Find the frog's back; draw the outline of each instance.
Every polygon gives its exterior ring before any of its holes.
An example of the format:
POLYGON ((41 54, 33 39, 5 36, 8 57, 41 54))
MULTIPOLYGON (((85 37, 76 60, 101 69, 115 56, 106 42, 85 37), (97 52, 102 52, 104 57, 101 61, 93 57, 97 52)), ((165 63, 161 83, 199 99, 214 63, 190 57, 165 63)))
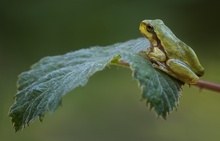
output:
POLYGON ((202 76, 204 73, 204 69, 200 63, 198 58, 196 54, 193 49, 183 42, 181 41, 180 41, 176 44, 180 47, 182 47, 185 49, 181 51, 179 51, 180 56, 181 54, 181 59, 182 57, 184 61, 185 60, 184 62, 190 66, 198 76, 202 76))
POLYGON ((182 61, 192 68, 195 73, 199 76, 202 76, 204 73, 204 69, 201 65, 197 56, 193 49, 183 42, 176 37, 176 38, 177 39, 172 41, 166 42, 161 43, 167 46, 171 46, 173 47, 166 48, 165 51, 168 57, 170 58, 166 58, 169 59, 178 59, 182 61))

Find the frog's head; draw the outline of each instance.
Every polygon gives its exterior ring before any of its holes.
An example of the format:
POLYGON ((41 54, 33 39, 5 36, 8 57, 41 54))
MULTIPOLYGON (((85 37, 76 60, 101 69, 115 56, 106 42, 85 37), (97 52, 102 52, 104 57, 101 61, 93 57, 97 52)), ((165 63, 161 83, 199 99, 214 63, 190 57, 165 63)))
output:
POLYGON ((153 46, 157 46, 158 45, 158 41, 157 34, 159 32, 155 32, 159 29, 157 28, 162 26, 160 25, 164 25, 163 22, 164 21, 158 20, 145 20, 141 22, 140 25, 139 29, 141 33, 142 34, 147 38, 148 38, 150 42, 151 42, 153 46))

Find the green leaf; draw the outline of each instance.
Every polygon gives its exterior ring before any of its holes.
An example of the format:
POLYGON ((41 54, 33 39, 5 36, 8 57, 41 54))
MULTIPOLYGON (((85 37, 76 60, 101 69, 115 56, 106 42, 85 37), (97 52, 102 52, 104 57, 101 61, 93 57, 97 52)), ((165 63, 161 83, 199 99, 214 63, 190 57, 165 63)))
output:
POLYGON ((176 108, 179 102, 179 99, 181 95, 181 85, 183 85, 183 83, 169 76, 163 72, 158 70, 154 69, 151 64, 150 61, 146 60, 146 57, 142 55, 136 54, 123 54, 122 57, 125 61, 130 62, 131 68, 133 71, 133 75, 135 79, 139 81, 139 84, 142 90, 142 98, 143 100, 147 100, 147 104, 149 104, 150 108, 154 108, 156 112, 158 115, 163 117, 164 118, 175 108, 176 108))
POLYGON ((167 112, 171 112, 177 105, 180 93, 180 83, 163 73, 159 72, 153 68, 151 64, 140 52, 148 48, 150 43, 145 38, 140 38, 135 40, 131 40, 123 43, 120 43, 105 47, 94 47, 86 49, 82 49, 77 51, 68 53, 64 55, 43 58, 38 63, 34 64, 30 70, 19 75, 18 84, 18 90, 15 96, 15 101, 9 111, 9 115, 11 118, 16 131, 20 130, 24 127, 28 125, 38 116, 41 121, 46 112, 54 112, 61 103, 62 97, 70 91, 79 86, 83 86, 88 82, 88 78, 96 72, 104 69, 108 65, 112 64, 122 66, 127 66, 120 63, 121 59, 129 63, 134 73, 134 78, 138 80, 143 91, 143 99, 148 99, 148 103, 150 103, 151 107, 155 107, 155 111, 160 115, 165 117, 167 112))

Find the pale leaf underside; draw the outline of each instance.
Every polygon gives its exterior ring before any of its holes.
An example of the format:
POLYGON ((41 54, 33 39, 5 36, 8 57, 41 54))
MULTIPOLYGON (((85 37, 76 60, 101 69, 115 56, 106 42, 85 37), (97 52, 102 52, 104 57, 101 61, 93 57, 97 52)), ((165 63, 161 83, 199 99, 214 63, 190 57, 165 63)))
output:
MULTIPOLYGON (((140 82, 140 86, 143 92, 142 94, 143 99, 147 99, 147 103, 149 103, 150 107, 154 107, 157 114, 164 117, 176 107, 180 97, 181 83, 165 74, 154 69, 149 61, 140 52, 150 46, 149 43, 145 38, 140 38, 135 40, 131 40, 123 43, 120 43, 105 47, 92 47, 87 49, 83 49, 58 56, 49 57, 45 57, 35 64, 34 64, 30 70, 19 75, 18 84, 18 91, 15 96, 15 103, 10 107, 9 115, 12 119, 16 131, 17 131, 28 125, 37 117, 39 117, 41 121, 47 111, 54 112, 61 103, 62 97, 70 91, 79 86, 84 86, 87 82, 89 77, 95 73, 95 72, 103 70, 106 66, 110 64, 113 59, 118 58, 129 63, 134 74, 134 78, 140 82)), ((119 67, 120 63, 118 63, 119 67)))

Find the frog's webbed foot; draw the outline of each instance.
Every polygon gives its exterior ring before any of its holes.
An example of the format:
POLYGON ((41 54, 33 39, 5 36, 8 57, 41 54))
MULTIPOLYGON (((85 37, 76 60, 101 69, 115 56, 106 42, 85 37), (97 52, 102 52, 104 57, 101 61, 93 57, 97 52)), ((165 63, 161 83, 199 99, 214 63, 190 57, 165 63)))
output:
POLYGON ((141 51, 141 53, 148 57, 148 54, 151 52, 151 48, 149 47, 146 49, 141 51))

